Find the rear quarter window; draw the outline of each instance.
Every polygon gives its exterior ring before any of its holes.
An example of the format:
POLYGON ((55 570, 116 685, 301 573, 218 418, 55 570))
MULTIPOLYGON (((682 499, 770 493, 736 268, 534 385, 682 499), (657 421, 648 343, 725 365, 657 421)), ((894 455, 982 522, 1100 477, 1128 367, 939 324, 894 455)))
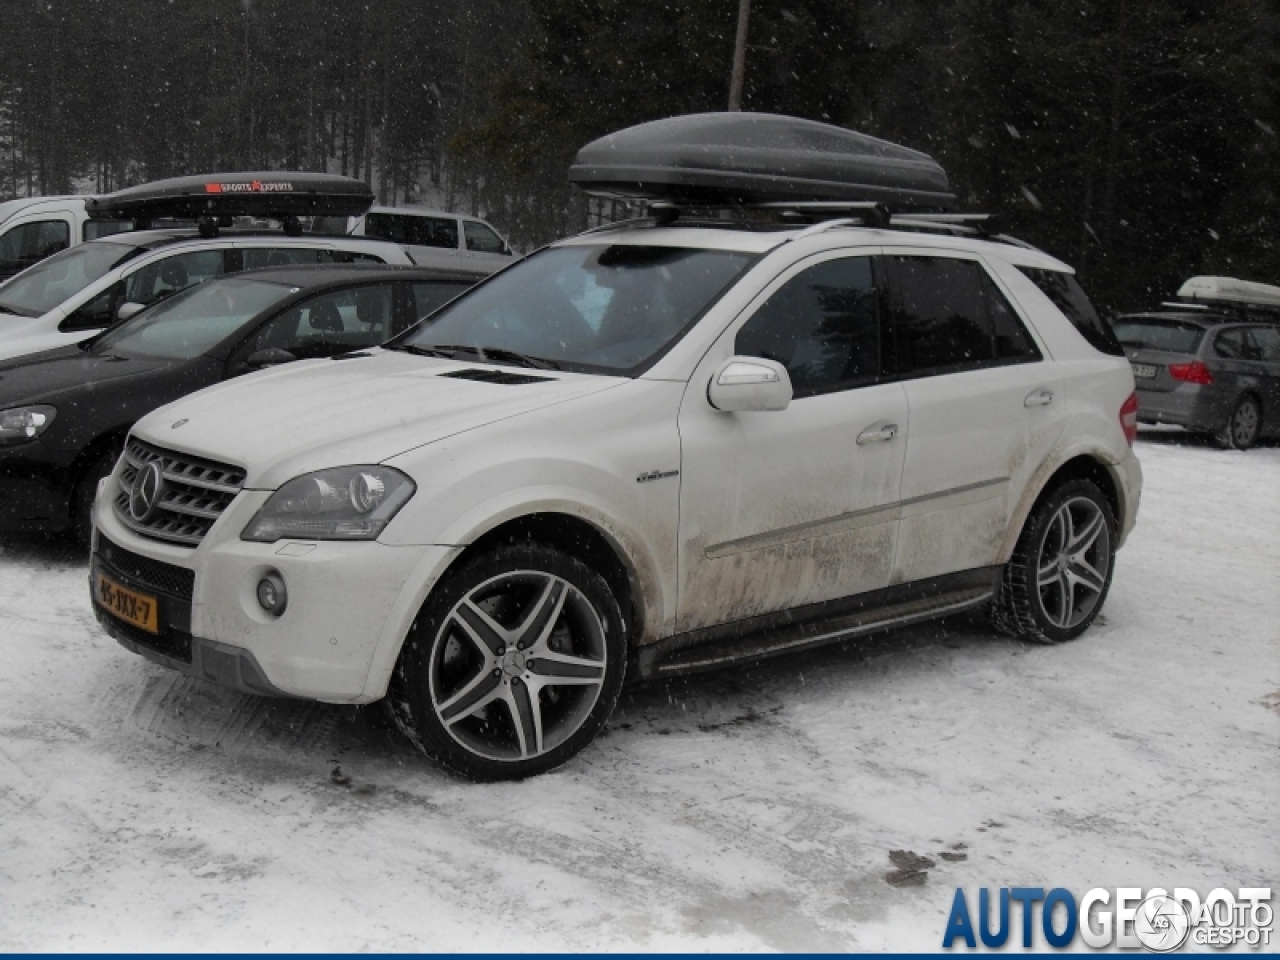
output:
POLYGON ((1124 350, 1110 324, 1100 316, 1075 277, 1070 273, 1023 266, 1017 266, 1019 270, 1041 290, 1067 318, 1087 342, 1102 353, 1114 356, 1124 356, 1124 350))

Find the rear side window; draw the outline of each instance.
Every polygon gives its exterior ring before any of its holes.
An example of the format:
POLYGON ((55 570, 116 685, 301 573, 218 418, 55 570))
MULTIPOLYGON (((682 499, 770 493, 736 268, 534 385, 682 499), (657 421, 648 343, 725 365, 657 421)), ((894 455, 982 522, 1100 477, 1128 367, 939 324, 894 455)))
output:
POLYGON ((457 250, 459 241, 457 221, 451 218, 379 213, 369 213, 365 220, 365 235, 377 237, 403 244, 453 249, 457 250))
POLYGON ((880 345, 879 302, 870 257, 853 257, 826 261, 800 273, 774 292, 737 333, 734 352, 738 354, 774 360, 787 368, 797 398, 872 383, 880 374, 880 345))
POLYGON ((1179 353, 1196 353, 1204 334, 1204 328, 1198 324, 1172 319, 1140 318, 1122 318, 1116 324, 1114 332, 1117 339, 1123 346, 1141 349, 1179 353))
POLYGON ((894 256, 889 259, 893 288, 890 316, 896 354, 895 367, 900 376, 929 376, 983 367, 1040 360, 1041 355, 1017 314, 981 266, 973 261, 941 257, 894 256))
POLYGON ((1072 274, 1044 269, 1019 266, 1018 269, 1040 289, 1068 319, 1087 342, 1102 353, 1114 356, 1124 356, 1124 350, 1111 327, 1097 312, 1083 289, 1072 274))

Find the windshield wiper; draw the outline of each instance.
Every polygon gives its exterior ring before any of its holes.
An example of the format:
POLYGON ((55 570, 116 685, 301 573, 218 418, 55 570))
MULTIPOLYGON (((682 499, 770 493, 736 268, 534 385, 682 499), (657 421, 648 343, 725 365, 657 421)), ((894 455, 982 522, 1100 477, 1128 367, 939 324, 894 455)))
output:
POLYGON ((490 360, 501 363, 508 363, 529 368, 559 370, 560 366, 553 361, 499 348, 452 345, 423 346, 414 344, 398 344, 387 349, 404 351, 416 355, 455 359, 460 352, 476 356, 482 361, 490 360))
POLYGON ((448 359, 453 359, 455 350, 432 347, 425 347, 412 344, 397 344, 385 348, 390 350, 406 352, 414 355, 448 359))
POLYGON ((0 304, 0 313, 23 317, 29 316, 28 315, 13 309, 3 304, 0 304))
POLYGON ((449 345, 443 348, 472 354, 478 357, 483 361, 495 361, 499 363, 508 363, 529 368, 559 370, 560 366, 554 361, 500 348, 449 345))

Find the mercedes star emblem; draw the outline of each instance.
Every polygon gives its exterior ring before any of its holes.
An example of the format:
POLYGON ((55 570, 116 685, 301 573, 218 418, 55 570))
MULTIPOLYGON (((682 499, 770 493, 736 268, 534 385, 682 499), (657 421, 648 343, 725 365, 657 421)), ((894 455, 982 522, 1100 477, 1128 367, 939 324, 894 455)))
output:
POLYGON ((158 460, 152 460, 140 471, 134 481, 129 497, 129 512, 133 519, 139 522, 146 522, 159 502, 163 491, 162 465, 158 460))

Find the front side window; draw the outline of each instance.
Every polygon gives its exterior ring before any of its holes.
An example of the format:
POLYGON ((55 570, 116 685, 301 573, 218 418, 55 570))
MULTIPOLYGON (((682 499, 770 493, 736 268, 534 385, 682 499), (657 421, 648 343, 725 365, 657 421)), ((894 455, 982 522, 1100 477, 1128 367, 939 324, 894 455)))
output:
POLYGON ((143 252, 143 248, 111 241, 97 241, 79 245, 38 263, 0 289, 0 314, 7 313, 30 317, 40 316, 60 305, 106 275, 109 271, 143 252))
POLYGON ((326 293, 293 306, 261 327, 239 352, 246 356, 261 350, 274 348, 287 351, 299 359, 332 356, 363 347, 376 346, 393 336, 393 287, 389 284, 380 284, 326 293))
POLYGON ((16 272, 67 248, 70 241, 70 231, 68 223, 63 219, 30 222, 13 227, 0 236, 0 271, 7 273, 16 272))
POLYGON ((126 279, 126 300, 134 303, 149 304, 205 280, 221 275, 224 271, 223 250, 204 250, 171 256, 144 266, 126 279))
POLYGON ((397 214, 369 213, 365 220, 365 235, 377 237, 401 244, 457 249, 459 240, 457 220, 452 218, 397 214))
POLYGON ((482 358, 494 350, 494 362, 504 362, 500 353, 518 354, 528 363, 544 362, 567 369, 635 376, 678 340, 708 307, 752 262, 753 254, 736 251, 633 245, 573 245, 550 248, 515 264, 452 303, 391 346, 398 349, 473 354, 482 358))
POLYGON ((1020 266, 1016 268, 1035 284, 1067 318, 1087 342, 1102 353, 1114 356, 1124 356, 1124 350, 1110 324, 1099 315, 1074 275, 1061 271, 1020 266))
POLYGON ((1217 355, 1224 358, 1251 361, 1261 361, 1263 357, 1263 350, 1253 331, 1247 328, 1235 328, 1224 331, 1217 336, 1215 343, 1215 351, 1217 355))
POLYGON ((871 383, 880 375, 880 335, 879 300, 870 257, 853 257, 826 261, 803 271, 775 291, 736 334, 734 353, 774 360, 787 368, 796 398, 871 383))
POLYGON ((1253 330, 1255 336, 1259 346, 1263 362, 1275 364, 1280 364, 1280 329, 1273 327, 1260 327, 1253 330))
POLYGON ((464 233, 467 249, 471 251, 498 254, 509 253, 503 241, 493 230, 483 223, 472 221, 464 221, 464 233))
POLYGON ((190 360, 205 353, 244 327, 263 311, 296 291, 296 287, 241 277, 229 277, 212 283, 190 288, 120 324, 94 341, 91 350, 96 354, 131 356, 176 360, 190 360))

